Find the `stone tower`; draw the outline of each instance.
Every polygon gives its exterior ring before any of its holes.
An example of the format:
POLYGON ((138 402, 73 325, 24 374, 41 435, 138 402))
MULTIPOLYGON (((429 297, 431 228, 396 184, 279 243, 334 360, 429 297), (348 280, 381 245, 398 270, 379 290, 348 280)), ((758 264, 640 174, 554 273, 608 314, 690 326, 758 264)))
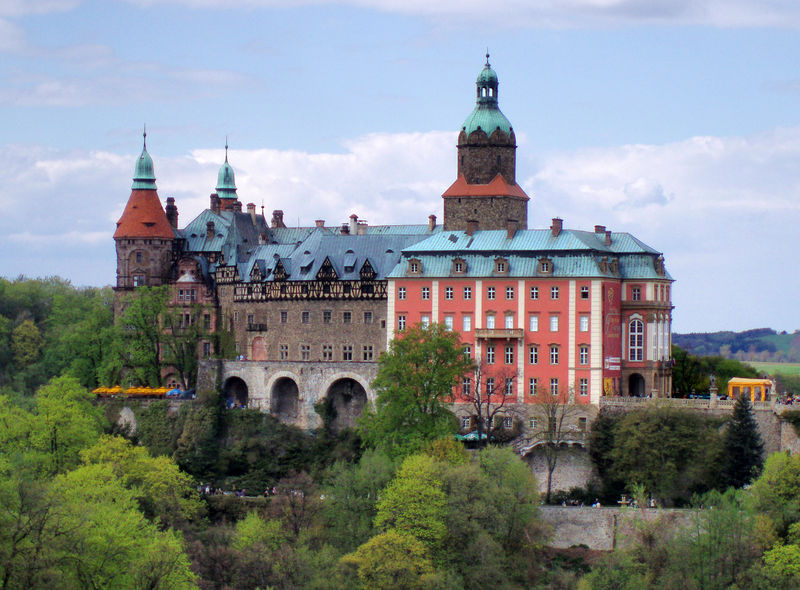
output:
POLYGON ((114 235, 117 257, 117 290, 128 290, 136 287, 161 285, 168 283, 173 263, 173 252, 176 240, 177 210, 172 199, 168 202, 169 217, 162 206, 157 192, 152 159, 146 149, 146 133, 144 133, 144 143, 142 153, 136 162, 131 193, 114 235))
POLYGON ((498 76, 490 66, 487 52, 486 63, 476 81, 477 93, 476 106, 465 122, 458 136, 458 152, 457 179, 443 195, 444 203, 444 230, 503 229, 515 228, 523 229, 527 228, 527 206, 529 198, 515 180, 516 154, 516 138, 511 124, 499 109, 498 100, 498 76))

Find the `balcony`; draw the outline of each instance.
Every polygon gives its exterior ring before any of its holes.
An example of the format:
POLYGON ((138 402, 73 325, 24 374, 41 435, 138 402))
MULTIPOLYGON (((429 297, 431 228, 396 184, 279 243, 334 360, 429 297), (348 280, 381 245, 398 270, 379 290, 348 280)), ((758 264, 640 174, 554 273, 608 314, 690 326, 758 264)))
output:
POLYGON ((475 332, 476 338, 481 339, 504 339, 508 340, 513 339, 522 339, 524 336, 524 329, 494 328, 490 329, 476 329, 475 332))
POLYGON ((247 325, 247 331, 252 332, 267 332, 267 324, 263 323, 254 323, 247 325))

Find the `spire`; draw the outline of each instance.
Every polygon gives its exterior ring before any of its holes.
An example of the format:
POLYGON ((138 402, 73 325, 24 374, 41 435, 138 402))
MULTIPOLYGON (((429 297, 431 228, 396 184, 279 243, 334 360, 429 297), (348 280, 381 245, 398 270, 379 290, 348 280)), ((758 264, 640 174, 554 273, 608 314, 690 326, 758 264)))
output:
POLYGON ((141 155, 137 160, 135 166, 132 189, 135 190, 156 190, 153 161, 146 149, 146 126, 143 131, 143 149, 141 155))
POLYGON ((485 65, 476 80, 476 105, 473 111, 466 120, 462 128, 468 136, 479 128, 490 136, 497 128, 509 135, 512 133, 512 125, 499 109, 498 98, 498 88, 499 84, 497 74, 492 68, 489 61, 490 55, 487 48, 485 65))
POLYGON ((217 193, 221 199, 237 199, 234 171, 228 161, 228 142, 226 136, 225 151, 225 160, 219 171, 216 189, 217 193))

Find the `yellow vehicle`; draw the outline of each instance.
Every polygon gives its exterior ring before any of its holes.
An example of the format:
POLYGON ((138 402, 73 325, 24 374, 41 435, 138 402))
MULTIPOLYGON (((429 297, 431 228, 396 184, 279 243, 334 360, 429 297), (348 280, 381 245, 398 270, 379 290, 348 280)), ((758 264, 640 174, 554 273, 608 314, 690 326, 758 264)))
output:
POLYGON ((751 402, 758 401, 767 401, 773 389, 773 382, 769 379, 737 378, 733 377, 728 382, 728 397, 733 400, 737 399, 741 394, 749 397, 751 402))

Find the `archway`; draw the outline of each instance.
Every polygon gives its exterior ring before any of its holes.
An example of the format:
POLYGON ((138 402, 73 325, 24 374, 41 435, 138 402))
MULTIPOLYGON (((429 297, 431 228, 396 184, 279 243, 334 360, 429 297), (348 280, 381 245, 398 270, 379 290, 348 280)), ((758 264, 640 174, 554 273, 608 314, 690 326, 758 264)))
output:
POLYGON ((299 395, 298 387, 296 383, 293 379, 286 377, 282 377, 276 381, 272 387, 270 396, 271 402, 271 413, 283 422, 293 422, 298 418, 299 395))
POLYGON ((254 361, 266 361, 267 357, 266 348, 264 338, 260 337, 257 337, 253 339, 251 346, 251 352, 250 359, 254 361))
POLYGON ((632 373, 629 378, 629 395, 632 397, 643 397, 645 394, 645 379, 641 374, 637 373, 632 373))
POLYGON ((331 384, 326 394, 330 419, 330 427, 333 432, 338 432, 346 428, 355 427, 356 419, 360 417, 367 402, 367 395, 363 386, 353 378, 341 378, 331 384))
POLYGON ((223 386, 223 390, 226 400, 227 407, 238 406, 246 407, 248 402, 248 387, 244 380, 238 377, 229 377, 225 382, 223 386))

